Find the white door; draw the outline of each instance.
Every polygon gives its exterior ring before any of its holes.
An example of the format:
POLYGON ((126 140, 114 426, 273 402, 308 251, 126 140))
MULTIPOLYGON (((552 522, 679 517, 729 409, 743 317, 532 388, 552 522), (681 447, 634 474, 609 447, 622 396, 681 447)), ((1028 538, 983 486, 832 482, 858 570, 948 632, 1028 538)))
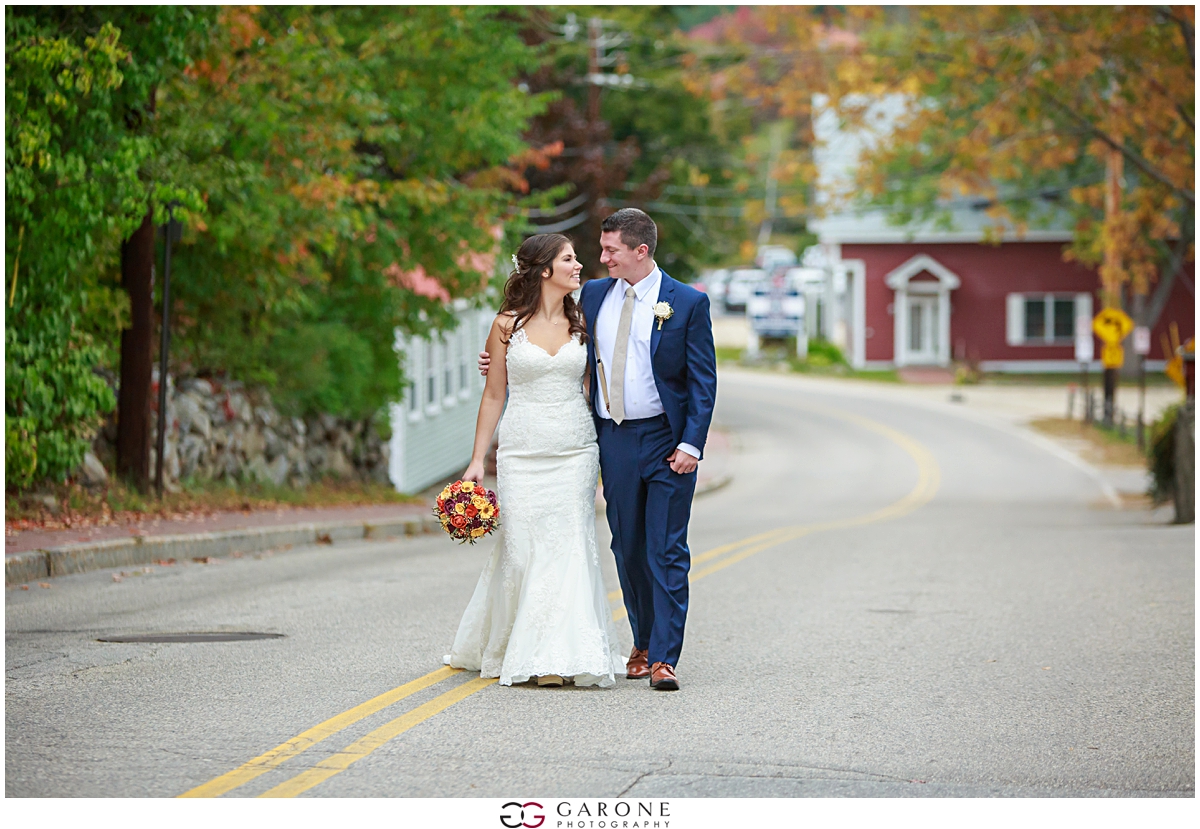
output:
POLYGON ((939 351, 938 296, 908 295, 908 325, 907 360, 908 364, 938 364, 940 355, 939 351))

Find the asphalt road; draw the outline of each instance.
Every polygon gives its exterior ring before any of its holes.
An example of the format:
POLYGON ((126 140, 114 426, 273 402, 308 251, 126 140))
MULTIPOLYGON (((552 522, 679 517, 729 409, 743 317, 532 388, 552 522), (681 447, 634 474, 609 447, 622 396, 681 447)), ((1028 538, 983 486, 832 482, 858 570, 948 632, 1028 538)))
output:
MULTIPOLYGON (((443 537, 321 546, 210 564, 175 564, 115 581, 111 571, 55 579, 51 587, 6 593, 6 795, 11 796, 477 796, 611 797, 754 796, 1194 796, 1194 528, 1165 525, 1145 510, 1114 510, 1091 475, 1011 428, 901 399, 893 392, 723 371, 716 418, 736 442, 732 484, 696 500, 692 525, 692 601, 677 693, 651 692, 646 683, 623 680, 614 690, 499 686, 439 668, 489 548, 456 546, 443 537), (271 640, 195 643, 101 643, 105 635, 190 631, 259 631, 286 634, 271 640)), ((617 585, 608 555, 607 583, 617 585)))

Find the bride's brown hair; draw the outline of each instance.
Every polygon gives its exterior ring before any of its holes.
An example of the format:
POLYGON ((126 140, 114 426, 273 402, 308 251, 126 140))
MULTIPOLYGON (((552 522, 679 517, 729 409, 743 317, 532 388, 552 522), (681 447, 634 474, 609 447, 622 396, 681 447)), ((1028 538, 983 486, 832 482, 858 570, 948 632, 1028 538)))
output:
MULTIPOLYGON (((544 272, 553 269, 554 262, 565 246, 573 243, 569 238, 560 233, 532 235, 522 243, 516 254, 516 265, 504 287, 504 299, 499 313, 512 313, 513 324, 509 333, 509 337, 525 324, 538 310, 541 299, 541 287, 544 272)), ((570 334, 579 336, 581 342, 587 342, 586 325, 580 308, 574 297, 569 292, 563 299, 564 312, 568 321, 570 334)))

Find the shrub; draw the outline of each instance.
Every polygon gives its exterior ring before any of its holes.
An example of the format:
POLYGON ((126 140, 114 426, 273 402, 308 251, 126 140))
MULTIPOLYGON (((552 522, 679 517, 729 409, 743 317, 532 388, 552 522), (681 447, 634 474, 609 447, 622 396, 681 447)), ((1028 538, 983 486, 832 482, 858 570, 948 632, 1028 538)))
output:
POLYGON ((1155 504, 1161 504, 1171 499, 1174 493, 1176 472, 1175 457, 1175 434, 1179 411, 1179 404, 1174 404, 1165 409, 1161 417, 1151 426, 1147 460, 1152 479, 1149 494, 1155 504))

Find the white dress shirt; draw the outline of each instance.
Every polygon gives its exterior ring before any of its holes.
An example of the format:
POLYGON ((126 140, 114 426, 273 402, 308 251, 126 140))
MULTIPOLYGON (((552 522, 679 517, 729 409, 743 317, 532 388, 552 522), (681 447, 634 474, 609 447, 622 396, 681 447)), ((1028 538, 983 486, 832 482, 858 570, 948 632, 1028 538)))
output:
MULTIPOLYGON (((624 380, 624 402, 626 419, 642 419, 664 414, 664 409, 655 383, 651 359, 651 339, 655 320, 653 308, 658 299, 662 278, 662 270, 656 265, 649 275, 633 286, 636 294, 628 343, 624 380)), ((616 336, 626 292, 630 284, 619 278, 610 288, 599 309, 595 324, 595 347, 598 358, 603 364, 606 379, 610 381, 614 374, 612 362, 616 336)), ((611 420, 602 391, 599 397, 599 417, 611 420)), ((697 459, 702 455, 699 450, 689 444, 681 443, 677 447, 697 459)), ((600 383, 598 367, 595 382, 600 383)))

